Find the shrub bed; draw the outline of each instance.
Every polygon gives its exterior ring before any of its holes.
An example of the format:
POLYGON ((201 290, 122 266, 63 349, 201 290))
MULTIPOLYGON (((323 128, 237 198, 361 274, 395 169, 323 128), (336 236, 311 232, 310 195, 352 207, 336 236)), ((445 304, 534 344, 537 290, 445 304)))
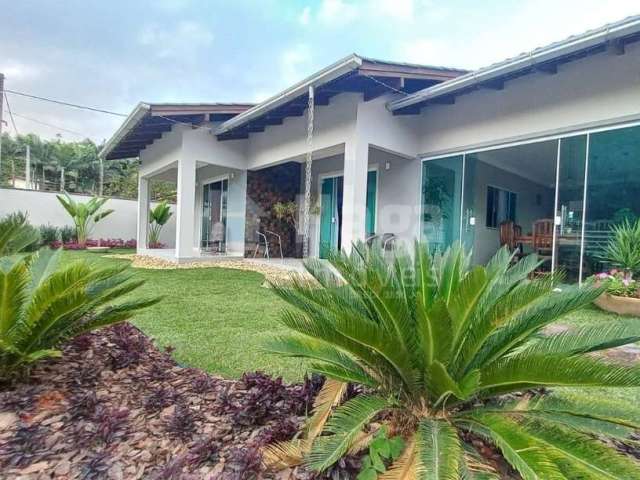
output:
MULTIPOLYGON (((289 385, 258 372, 246 374, 240 381, 228 380, 208 375, 199 370, 179 367, 166 352, 159 352, 147 337, 134 327, 125 323, 77 338, 66 347, 60 360, 40 364, 34 368, 28 382, 3 387, 0 393, 0 478, 115 478, 197 479, 204 478, 241 479, 261 476, 261 447, 266 444, 291 438, 299 427, 322 381, 307 381, 303 384, 289 385)), ((292 478, 309 478, 310 474, 300 469, 292 478)))

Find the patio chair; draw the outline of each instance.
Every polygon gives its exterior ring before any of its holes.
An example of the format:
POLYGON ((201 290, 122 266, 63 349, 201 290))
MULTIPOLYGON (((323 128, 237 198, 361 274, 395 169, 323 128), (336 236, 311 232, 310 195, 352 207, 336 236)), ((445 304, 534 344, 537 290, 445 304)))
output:
POLYGON ((372 246, 376 241, 380 242, 384 251, 392 250, 395 244, 395 241, 397 237, 394 233, 385 233, 383 234, 375 234, 368 236, 370 237, 365 238, 365 242, 368 246, 372 246))
POLYGON ((223 253, 223 247, 225 239, 225 225, 221 222, 216 222, 212 228, 211 237, 211 241, 217 248, 217 253, 223 253))
POLYGON ((265 234, 261 232, 256 230, 256 237, 257 235, 256 245, 253 256, 255 259, 261 245, 264 247, 263 254, 263 258, 269 259, 269 245, 268 240, 265 234))
POLYGON ((269 230, 265 230, 265 233, 272 236, 276 239, 277 239, 279 249, 281 260, 282 261, 284 261, 282 245, 281 236, 278 234, 274 232, 269 230))

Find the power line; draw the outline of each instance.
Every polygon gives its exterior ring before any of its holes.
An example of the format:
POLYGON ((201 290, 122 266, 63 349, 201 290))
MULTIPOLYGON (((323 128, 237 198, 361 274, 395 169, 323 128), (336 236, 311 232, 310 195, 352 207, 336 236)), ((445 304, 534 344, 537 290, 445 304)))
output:
POLYGON ((18 129, 17 129, 12 111, 9 102, 9 101, 5 91, 4 93, 4 97, 7 105, 7 109, 16 135, 19 135, 18 129))
POLYGON ((10 93, 16 95, 57 104, 69 107, 101 113, 122 117, 127 117, 128 115, 121 113, 112 111, 90 106, 82 105, 54 99, 39 96, 11 90, 4 88, 5 96, 6 98, 6 93, 10 93))
MULTIPOLYGON (((16 113, 13 113, 14 116, 46 126, 52 128, 82 137, 83 138, 90 138, 90 136, 71 130, 48 123, 42 121, 37 119, 16 113)), ((11 113, 10 109, 9 111, 10 115, 11 113)))

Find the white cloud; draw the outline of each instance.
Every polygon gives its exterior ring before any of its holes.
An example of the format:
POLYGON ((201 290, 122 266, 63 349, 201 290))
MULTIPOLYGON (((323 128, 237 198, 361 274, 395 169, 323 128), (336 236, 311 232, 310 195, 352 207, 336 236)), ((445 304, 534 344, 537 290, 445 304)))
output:
POLYGON ((0 63, 0 71, 9 79, 18 81, 23 80, 31 80, 42 75, 42 68, 37 66, 20 62, 5 58, 3 63, 0 63))
POLYGON ((308 6, 306 6, 298 18, 299 23, 304 26, 310 25, 309 24, 311 20, 311 8, 308 6))
POLYGON ((407 21, 414 19, 414 0, 371 0, 371 8, 378 14, 386 18, 391 18, 396 20, 407 21))
POLYGON ((175 28, 171 29, 162 28, 154 24, 150 24, 143 27, 138 37, 138 41, 141 45, 153 48, 157 57, 164 58, 174 57, 181 58, 193 58, 196 50, 205 47, 209 47, 212 43, 214 39, 213 33, 208 29, 197 22, 189 21, 181 21, 176 24, 175 28))
POLYGON ((294 46, 294 47, 283 52, 280 58, 281 74, 283 83, 287 86, 300 80, 306 76, 313 65, 311 57, 311 50, 307 44, 299 44, 294 46))
POLYGON ((321 22, 326 25, 335 27, 339 26, 343 26, 353 21, 357 18, 359 13, 358 8, 355 4, 342 0, 323 0, 318 13, 318 17, 321 22))

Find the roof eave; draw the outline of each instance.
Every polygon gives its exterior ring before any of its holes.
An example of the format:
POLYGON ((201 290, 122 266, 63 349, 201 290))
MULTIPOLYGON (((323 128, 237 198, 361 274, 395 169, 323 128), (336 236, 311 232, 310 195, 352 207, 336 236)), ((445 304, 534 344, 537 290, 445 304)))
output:
POLYGON ((104 160, 118 144, 122 139, 126 135, 136 126, 143 117, 149 113, 151 108, 150 105, 140 101, 136 107, 129 115, 110 139, 105 144, 98 155, 104 160))
POLYGON ((352 54, 325 68, 276 95, 268 99, 252 108, 221 124, 214 133, 218 135, 222 134, 240 126, 266 113, 271 110, 280 106, 301 95, 305 94, 309 87, 321 85, 337 78, 357 68, 362 64, 362 60, 359 56, 352 54))
POLYGON ((615 40, 636 33, 640 30, 640 17, 635 17, 631 20, 624 21, 576 38, 570 38, 563 42, 559 42, 524 55, 461 76, 415 93, 407 97, 387 102, 387 108, 391 111, 395 111, 441 96, 451 94, 462 89, 483 83, 525 68, 552 61, 556 59, 597 45, 604 42, 615 40))

